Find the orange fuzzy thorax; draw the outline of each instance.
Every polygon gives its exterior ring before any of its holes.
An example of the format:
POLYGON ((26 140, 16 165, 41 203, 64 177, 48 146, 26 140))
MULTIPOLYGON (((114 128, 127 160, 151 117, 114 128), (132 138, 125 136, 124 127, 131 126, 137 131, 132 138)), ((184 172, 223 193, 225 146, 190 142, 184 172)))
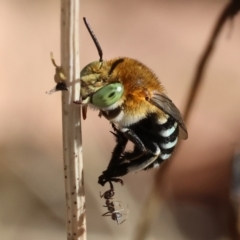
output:
MULTIPOLYGON (((116 79, 123 84, 124 88, 124 92, 122 98, 123 102, 122 106, 125 114, 135 115, 135 114, 139 115, 143 115, 145 116, 149 113, 155 112, 162 116, 163 112, 147 101, 146 100, 147 97, 151 97, 151 94, 155 91, 162 93, 164 93, 164 88, 160 82, 157 77, 151 70, 141 63, 135 60, 128 58, 123 58, 124 60, 115 67, 110 77, 109 81, 116 81, 116 79)), ((105 62, 111 66, 117 59, 112 60, 105 62)))

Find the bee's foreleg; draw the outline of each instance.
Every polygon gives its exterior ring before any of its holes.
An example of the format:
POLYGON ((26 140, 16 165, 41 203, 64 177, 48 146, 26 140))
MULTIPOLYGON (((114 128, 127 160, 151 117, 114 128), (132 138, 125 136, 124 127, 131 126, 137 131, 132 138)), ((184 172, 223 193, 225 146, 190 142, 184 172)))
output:
POLYGON ((139 148, 140 151, 144 153, 147 152, 147 148, 145 146, 143 142, 137 134, 132 130, 128 128, 123 128, 125 129, 121 129, 121 132, 123 132, 126 138, 132 142, 137 148, 139 148))
POLYGON ((119 162, 119 161, 125 149, 126 145, 128 141, 127 137, 120 131, 116 128, 114 124, 112 124, 112 125, 114 132, 110 132, 115 136, 116 144, 116 145, 113 150, 112 155, 112 156, 109 163, 108 168, 110 168, 115 165, 120 163, 119 162))

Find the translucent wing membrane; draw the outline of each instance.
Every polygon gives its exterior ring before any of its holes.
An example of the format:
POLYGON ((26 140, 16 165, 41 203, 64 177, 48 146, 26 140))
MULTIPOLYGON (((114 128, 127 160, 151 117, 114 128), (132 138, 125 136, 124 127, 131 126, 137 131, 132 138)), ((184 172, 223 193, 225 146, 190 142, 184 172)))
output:
POLYGON ((165 113, 169 115, 175 119, 179 125, 180 129, 180 134, 179 134, 182 139, 187 139, 188 137, 188 133, 185 124, 183 120, 180 112, 178 109, 170 99, 164 94, 156 92, 154 92, 152 96, 149 100, 150 104, 151 103, 160 109, 165 113))

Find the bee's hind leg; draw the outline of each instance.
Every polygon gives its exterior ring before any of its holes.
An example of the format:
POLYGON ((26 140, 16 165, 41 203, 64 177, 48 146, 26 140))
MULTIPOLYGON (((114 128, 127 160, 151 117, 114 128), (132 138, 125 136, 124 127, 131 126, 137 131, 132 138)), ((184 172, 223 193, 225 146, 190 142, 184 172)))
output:
POLYGON ((115 181, 111 179, 118 179, 118 177, 123 176, 130 172, 135 172, 144 169, 154 162, 159 156, 161 153, 160 147, 155 143, 150 141, 146 138, 143 136, 139 137, 133 130, 129 129, 127 130, 129 131, 125 131, 124 134, 127 139, 131 141, 135 144, 134 151, 129 153, 128 152, 123 154, 121 161, 116 162, 108 167, 99 178, 99 184, 103 185, 108 181, 115 181))

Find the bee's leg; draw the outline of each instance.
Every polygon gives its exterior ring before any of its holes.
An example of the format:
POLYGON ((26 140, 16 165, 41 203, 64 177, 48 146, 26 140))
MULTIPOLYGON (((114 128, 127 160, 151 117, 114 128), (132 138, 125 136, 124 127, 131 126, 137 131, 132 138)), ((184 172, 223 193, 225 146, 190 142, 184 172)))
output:
MULTIPOLYGON (((114 124, 112 124, 112 129, 113 127, 114 132, 111 132, 115 137, 116 142, 116 146, 114 147, 110 161, 107 169, 111 168, 110 169, 119 164, 122 157, 122 155, 125 149, 126 145, 128 141, 127 137, 119 130, 118 130, 114 124)), ((106 182, 109 182, 111 186, 113 184, 110 182, 117 182, 123 185, 123 181, 121 179, 113 177, 111 178, 107 178, 107 180, 104 176, 102 179, 100 175, 98 183, 104 186, 106 182)))
MULTIPOLYGON (((158 168, 160 165, 161 164, 166 160, 161 158, 163 157, 159 156, 156 160, 145 168, 144 169, 144 170, 148 170, 152 168, 158 168)), ((172 155, 170 154, 165 154, 168 155, 172 155)))
POLYGON ((143 155, 144 154, 135 144, 134 147, 133 151, 125 152, 123 153, 121 161, 124 162, 122 161, 126 161, 127 158, 127 161, 131 161, 136 159, 143 155))
POLYGON ((119 161, 125 149, 126 145, 128 141, 128 139, 125 135, 125 134, 120 131, 116 128, 114 124, 112 124, 112 125, 114 132, 110 132, 115 136, 116 144, 116 145, 113 150, 112 155, 112 156, 109 163, 108 168, 110 168, 115 165, 120 163, 119 162, 119 161))
POLYGON ((110 179, 113 179, 124 175, 130 172, 144 169, 151 164, 158 158, 161 153, 160 147, 155 143, 148 140, 150 139, 143 137, 145 136, 141 136, 141 138, 137 135, 136 135, 134 131, 130 129, 127 130, 129 131, 125 131, 124 134, 128 139, 134 143, 136 147, 135 147, 133 152, 131 153, 125 153, 125 154, 122 160, 119 164, 115 164, 110 167, 105 171, 103 173, 99 178, 98 184, 104 185, 106 181, 113 181, 110 179), (138 154, 141 153, 140 155, 138 154))
POLYGON ((111 168, 109 168, 105 171, 103 173, 99 178, 100 182, 99 180, 100 185, 103 179, 105 179, 105 181, 110 181, 108 180, 109 178, 111 182, 112 180, 112 178, 116 178, 122 176, 123 176, 130 172, 135 172, 144 169, 157 159, 160 153, 160 148, 155 143, 155 151, 153 152, 148 152, 145 154, 131 161, 126 160, 118 165, 116 165, 111 168))
POLYGON ((126 138, 132 142, 140 151, 144 153, 148 151, 147 150, 144 143, 143 144, 143 139, 139 139, 141 138, 132 130, 128 128, 125 128, 121 130, 124 134, 126 138))
POLYGON ((112 129, 113 127, 114 132, 119 133, 121 133, 121 131, 116 127, 114 123, 111 123, 112 129))

